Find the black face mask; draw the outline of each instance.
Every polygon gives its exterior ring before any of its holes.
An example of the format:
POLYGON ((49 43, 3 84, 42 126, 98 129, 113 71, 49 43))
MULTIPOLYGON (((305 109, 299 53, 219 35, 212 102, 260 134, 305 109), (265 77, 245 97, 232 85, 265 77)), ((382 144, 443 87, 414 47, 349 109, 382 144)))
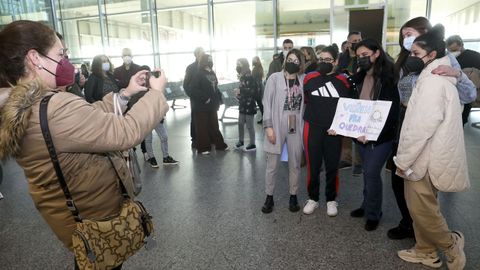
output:
POLYGON ((287 62, 285 65, 285 70, 290 74, 298 73, 300 69, 300 66, 296 64, 291 62, 287 62))
POLYGON ((407 73, 411 73, 418 74, 425 68, 425 63, 422 61, 423 57, 422 58, 413 56, 408 56, 405 63, 405 69, 407 73))
POLYGON ((372 67, 372 63, 370 59, 370 56, 364 56, 366 57, 361 57, 357 59, 357 63, 359 68, 365 71, 367 71, 372 67))
POLYGON ((326 75, 332 71, 333 69, 333 64, 331 63, 320 62, 317 69, 321 75, 326 75))
POLYGON ((241 66, 237 66, 236 69, 237 73, 240 74, 241 74, 242 69, 241 66))
POLYGON ((351 43, 351 49, 354 51, 356 47, 356 45, 359 43, 351 43))
POLYGON ((207 66, 211 68, 213 68, 213 62, 208 62, 207 66))

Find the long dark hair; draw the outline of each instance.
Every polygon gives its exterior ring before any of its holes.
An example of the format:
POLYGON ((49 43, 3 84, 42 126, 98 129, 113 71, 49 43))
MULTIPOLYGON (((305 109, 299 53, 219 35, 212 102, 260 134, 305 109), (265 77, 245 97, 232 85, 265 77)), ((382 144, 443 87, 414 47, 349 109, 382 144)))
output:
POLYGON ((444 57, 446 54, 446 44, 444 40, 445 36, 445 30, 443 24, 436 24, 431 30, 415 39, 414 43, 421 48, 427 51, 427 53, 431 53, 433 51, 437 52, 435 59, 444 57))
POLYGON ((49 50, 53 47, 56 41, 56 36, 55 31, 42 23, 24 20, 20 20, 8 24, 0 33, 0 62, 4 68, 0 68, 0 87, 8 87, 17 83, 20 78, 26 75, 27 70, 25 64, 25 58, 29 50, 34 49, 43 55, 47 55, 49 50))
POLYGON ((110 64, 110 70, 105 73, 112 73, 113 67, 112 63, 111 63, 109 58, 105 55, 98 55, 93 58, 91 66, 91 73, 101 78, 104 78, 102 66, 103 62, 103 57, 107 58, 107 59, 110 64))
MULTIPOLYGON (((432 27, 430 23, 427 18, 423 17, 417 17, 408 21, 400 28, 399 33, 399 44, 401 49, 394 67, 395 78, 397 81, 400 75, 400 70, 404 69, 404 65, 407 58, 410 53, 405 47, 404 49, 403 43, 404 39, 402 33, 403 29, 408 27, 414 29, 420 33, 421 35, 427 33, 432 27)), ((405 73, 405 69, 403 72, 405 73)))
POLYGON ((263 79, 264 75, 264 70, 261 62, 259 57, 258 56, 254 56, 252 60, 252 75, 256 78, 263 79))
POLYGON ((300 72, 299 70, 298 74, 303 74, 305 70, 305 59, 304 55, 300 50, 296 49, 291 49, 288 54, 285 56, 282 68, 283 71, 285 68, 285 64, 290 54, 295 54, 298 59, 300 62, 300 72))
POLYGON ((245 58, 240 58, 236 61, 239 63, 240 63, 241 69, 241 74, 239 75, 247 74, 251 74, 251 72, 249 64, 247 59, 245 58))
MULTIPOLYGON (((383 49, 379 42, 373 39, 364 39, 357 44, 355 48, 355 52, 361 47, 365 47, 374 52, 379 51, 380 53, 378 57, 373 65, 373 76, 376 82, 380 80, 381 84, 390 87, 389 84, 393 84, 395 82, 394 77, 393 71, 394 65, 383 49)), ((373 94, 378 95, 378 92, 373 94)))

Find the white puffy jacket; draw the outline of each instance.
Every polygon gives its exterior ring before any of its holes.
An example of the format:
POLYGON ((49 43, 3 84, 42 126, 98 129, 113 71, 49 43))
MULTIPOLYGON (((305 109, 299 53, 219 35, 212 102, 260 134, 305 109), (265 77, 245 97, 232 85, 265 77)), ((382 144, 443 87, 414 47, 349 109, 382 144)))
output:
POLYGON ((464 140, 462 121, 462 109, 456 87, 456 79, 452 77, 435 75, 430 72, 440 65, 451 65, 448 57, 443 57, 432 62, 421 72, 408 104, 406 114, 401 131, 399 144, 395 162, 397 167, 403 171, 411 170, 406 180, 419 181, 428 173, 433 185, 440 191, 453 192, 461 191, 470 187, 464 140))

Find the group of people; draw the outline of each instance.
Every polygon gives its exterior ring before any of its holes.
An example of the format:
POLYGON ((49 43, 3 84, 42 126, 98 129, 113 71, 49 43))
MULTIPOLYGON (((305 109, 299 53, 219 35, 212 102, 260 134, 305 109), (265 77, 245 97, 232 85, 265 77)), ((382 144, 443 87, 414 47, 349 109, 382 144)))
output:
MULTIPOLYGON (((364 135, 353 139, 362 162, 363 176, 363 199, 359 208, 352 211, 350 216, 366 218, 365 229, 371 231, 377 228, 382 216, 382 184, 381 171, 388 159, 392 161, 392 186, 402 218, 398 226, 388 231, 388 237, 395 239, 415 237, 416 243, 412 249, 399 251, 398 256, 407 262, 418 263, 437 268, 442 265, 437 249, 444 251, 449 269, 461 269, 465 266, 464 237, 461 232, 449 230, 436 197, 439 191, 460 191, 469 187, 462 123, 462 105, 474 102, 476 95, 475 86, 461 70, 453 53, 446 53, 447 45, 459 58, 465 51, 457 38, 445 43, 443 25, 432 27, 426 18, 418 17, 405 23, 399 31, 400 54, 395 64, 376 40, 362 38, 360 32, 351 32, 347 39, 345 52, 340 53, 337 46, 319 46, 317 51, 307 47, 295 49, 291 40, 284 40, 282 53, 275 56, 267 75, 266 85, 263 92, 263 71, 258 57, 253 59, 251 71, 247 59, 237 59, 237 69, 240 85, 235 91, 239 100, 239 140, 235 147, 244 148, 244 124, 249 131, 250 139, 245 151, 256 150, 253 124, 257 103, 262 111, 266 160, 265 190, 266 199, 261 211, 266 214, 273 212, 275 181, 281 178, 278 174, 282 151, 288 152, 289 210, 295 213, 301 209, 297 200, 302 157, 306 159, 308 198, 302 212, 311 215, 319 206, 320 171, 325 170, 325 195, 327 214, 332 217, 338 214, 337 196, 344 139, 331 127, 339 97, 374 101, 381 100, 393 103, 377 141, 369 141, 364 135)), ((163 123, 168 107, 163 92, 166 86, 165 72, 161 70, 158 78, 150 75, 148 67, 140 67, 132 62, 132 52, 128 48, 122 51, 123 65, 115 70, 106 55, 94 57, 91 73, 85 83, 84 97, 66 93, 75 83, 73 66, 66 57, 65 46, 52 29, 40 23, 24 20, 12 22, 0 31, 0 61, 10 68, 0 68, 0 158, 15 157, 27 177, 30 193, 37 208, 59 239, 71 250, 76 221, 66 206, 63 192, 58 184, 40 128, 39 105, 44 96, 53 95, 47 112, 51 135, 68 185, 77 207, 85 218, 100 219, 117 214, 122 197, 116 181, 129 182, 130 175, 123 158, 117 151, 132 148, 145 139, 145 157, 153 167, 156 163, 151 146, 151 133, 154 128, 161 137, 167 135, 163 123), (123 117, 114 115, 114 92, 118 94, 123 117), (118 175, 114 171, 112 164, 117 164, 118 175)), ((183 86, 191 102, 191 128, 192 146, 201 154, 209 154, 213 146, 220 151, 229 150, 218 127, 217 111, 222 101, 211 56, 198 47, 194 53, 197 60, 187 68, 183 86)), ((176 162, 168 153, 162 140, 164 164, 176 162)))
POLYGON ((267 162, 265 180, 266 199, 262 209, 263 214, 273 212, 275 182, 278 178, 278 168, 283 148, 288 152, 289 210, 295 212, 300 210, 297 198, 302 154, 304 150, 307 166, 307 183, 308 199, 303 208, 304 214, 311 214, 319 205, 319 179, 322 166, 325 170, 325 192, 326 208, 328 216, 336 216, 338 212, 337 196, 339 184, 338 170, 341 166, 342 139, 331 126, 340 97, 374 101, 379 100, 391 102, 391 107, 380 135, 376 141, 368 141, 364 135, 353 139, 360 157, 363 171, 363 200, 360 207, 350 212, 351 217, 366 217, 365 230, 370 231, 377 229, 382 216, 382 184, 381 171, 388 160, 391 164, 392 186, 402 218, 398 226, 388 231, 388 237, 392 239, 415 237, 416 244, 412 249, 398 251, 398 256, 405 261, 438 268, 443 264, 437 252, 439 248, 445 253, 448 269, 463 269, 466 259, 463 251, 464 237, 460 231, 450 231, 441 213, 437 195, 438 191, 455 192, 469 188, 469 181, 462 126, 462 109, 476 99, 476 87, 462 69, 466 66, 475 68, 480 62, 466 60, 478 54, 464 49, 461 39, 456 35, 444 41, 444 29, 442 25, 432 26, 425 17, 417 17, 405 23, 399 31, 400 54, 395 63, 378 42, 372 39, 363 39, 360 32, 352 32, 348 34, 345 52, 339 53, 337 46, 325 46, 313 57, 313 49, 294 49, 292 40, 286 39, 283 44, 283 52, 275 57, 270 67, 263 100, 263 125, 265 132, 264 147, 267 162), (276 71, 283 60, 282 70, 276 71), (452 53, 447 53, 447 46, 452 53))
MULTIPOLYGON (((98 55, 93 58, 91 65, 91 73, 82 69, 80 83, 75 83, 67 88, 68 91, 84 98, 87 102, 92 103, 104 99, 102 98, 111 92, 117 93, 119 90, 127 87, 131 78, 138 72, 142 70, 151 71, 147 65, 141 66, 134 63, 131 48, 123 48, 122 55, 123 64, 115 69, 107 55, 98 55)), ((168 140, 168 135, 164 120, 162 118, 153 129, 157 134, 160 140, 163 157, 162 161, 163 165, 175 165, 179 162, 169 155, 168 140)), ((159 168, 153 149, 153 138, 152 133, 148 133, 141 144, 141 148, 145 161, 153 168, 159 168)), ((141 92, 131 97, 126 106, 128 111, 140 98, 144 96, 145 92, 141 92)), ((64 41, 61 36, 57 34, 62 42, 64 41)))

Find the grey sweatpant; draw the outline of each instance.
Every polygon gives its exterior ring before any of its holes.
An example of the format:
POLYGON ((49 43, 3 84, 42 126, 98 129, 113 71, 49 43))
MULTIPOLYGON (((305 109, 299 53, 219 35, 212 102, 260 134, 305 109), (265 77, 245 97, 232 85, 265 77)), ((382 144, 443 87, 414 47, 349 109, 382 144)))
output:
MULTIPOLYGON (((301 127, 297 127, 297 132, 292 134, 288 133, 287 120, 287 115, 282 122, 282 126, 280 129, 283 134, 276 134, 276 140, 281 140, 281 138, 285 138, 284 142, 279 142, 283 146, 285 142, 287 143, 288 159, 288 169, 289 173, 288 177, 289 181, 289 189, 290 195, 297 195, 301 171, 301 159, 303 151, 302 134, 301 127)), ((281 155, 265 152, 267 159, 265 183, 265 191, 267 195, 273 195, 275 186, 275 181, 278 177, 278 167, 281 160, 281 155)))
MULTIPOLYGON (((166 128, 164 124, 162 123, 158 123, 156 127, 154 129, 158 136, 159 136, 161 143, 161 149, 163 154, 163 158, 167 157, 169 156, 168 149, 168 136, 166 128)), ((148 158, 156 157, 155 156, 153 151, 152 142, 153 138, 152 136, 152 132, 150 132, 145 138, 145 145, 147 152, 148 158)))
POLYGON ((254 115, 250 115, 239 113, 238 125, 239 135, 239 141, 244 142, 244 128, 245 124, 246 124, 248 132, 249 132, 250 144, 254 144, 255 146, 255 138, 254 119, 254 115))

